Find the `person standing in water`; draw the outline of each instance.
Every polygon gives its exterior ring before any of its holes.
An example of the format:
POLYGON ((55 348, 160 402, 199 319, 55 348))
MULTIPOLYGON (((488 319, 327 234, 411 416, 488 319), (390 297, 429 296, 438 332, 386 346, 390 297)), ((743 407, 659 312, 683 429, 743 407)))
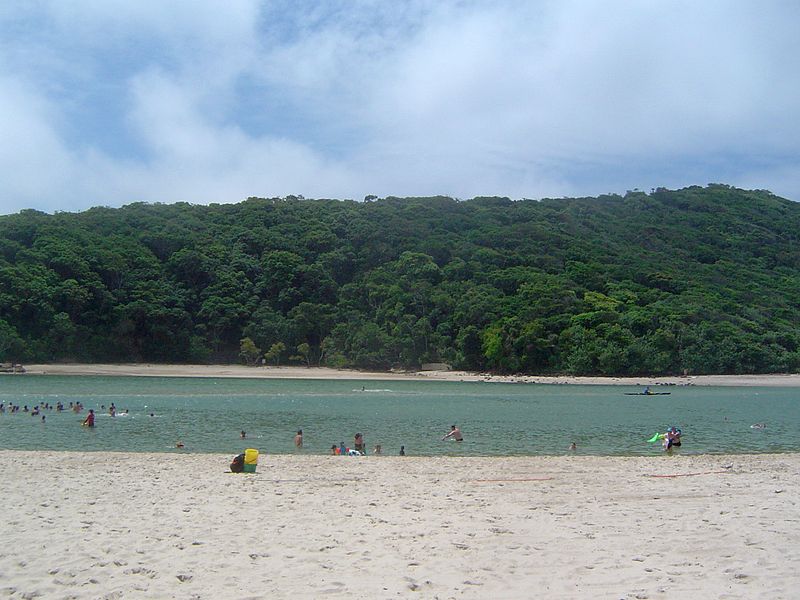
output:
POLYGON ((456 425, 451 425, 451 431, 446 434, 441 440, 445 440, 452 437, 455 441, 459 442, 463 442, 463 437, 461 431, 456 425))
POLYGON ((362 433, 356 433, 354 437, 354 449, 359 452, 363 455, 366 455, 366 445, 364 441, 362 433))
POLYGON ((302 448, 303 444, 303 433, 301 428, 300 431, 299 429, 294 437, 294 443, 297 448, 302 448))
POLYGON ((666 433, 664 437, 664 447, 665 451, 670 451, 674 447, 681 447, 681 430, 674 426, 672 426, 666 433))
POLYGON ((90 409, 88 414, 83 423, 83 425, 89 427, 93 427, 95 426, 94 421, 95 421, 95 417, 93 409, 90 409))

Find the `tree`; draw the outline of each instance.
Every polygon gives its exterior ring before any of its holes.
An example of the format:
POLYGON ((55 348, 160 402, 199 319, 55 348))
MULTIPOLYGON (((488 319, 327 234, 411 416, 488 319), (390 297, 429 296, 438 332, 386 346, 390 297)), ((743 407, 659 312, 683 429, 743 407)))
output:
POLYGON ((0 217, 0 323, 0 350, 19 360, 83 360, 233 362, 242 360, 242 340, 248 337, 256 348, 272 348, 270 363, 296 359, 307 364, 384 368, 444 360, 465 368, 527 373, 634 374, 783 372, 800 369, 800 205, 764 192, 715 185, 585 198, 532 200, 371 197, 368 202, 253 197, 239 204, 201 206, 138 203, 118 209, 96 208, 84 212, 49 215, 32 210, 0 217))
POLYGON ((305 362, 307 366, 311 366, 311 346, 307 343, 302 343, 297 346, 297 351, 301 359, 305 362))
POLYGON ((251 366, 255 366, 258 362, 261 356, 261 349, 257 347, 251 338, 245 337, 240 342, 240 355, 247 365, 251 366))
POLYGON ((270 349, 266 352, 264 356, 265 360, 274 364, 275 365, 279 365, 281 357, 286 350, 286 345, 282 342, 276 342, 271 345, 270 349))

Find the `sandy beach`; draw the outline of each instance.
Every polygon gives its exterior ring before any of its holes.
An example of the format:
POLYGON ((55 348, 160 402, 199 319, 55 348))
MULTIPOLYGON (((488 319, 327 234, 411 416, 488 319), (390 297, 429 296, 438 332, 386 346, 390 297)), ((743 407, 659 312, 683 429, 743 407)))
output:
POLYGON ((432 380, 510 383, 612 385, 655 386, 663 385, 748 386, 767 386, 800 387, 800 374, 752 375, 719 375, 656 377, 587 377, 510 375, 506 376, 460 371, 374 372, 318 367, 275 366, 250 367, 239 365, 179 365, 157 364, 39 364, 25 365, 26 372, 31 374, 129 376, 275 378, 317 379, 388 380, 428 379, 432 380))
POLYGON ((468 458, 261 456, 256 474, 227 474, 230 456, 1 451, 3 514, 0 524, 0 596, 14 598, 410 598, 793 598, 800 587, 800 507, 800 455, 666 456, 643 458, 557 457, 468 458))

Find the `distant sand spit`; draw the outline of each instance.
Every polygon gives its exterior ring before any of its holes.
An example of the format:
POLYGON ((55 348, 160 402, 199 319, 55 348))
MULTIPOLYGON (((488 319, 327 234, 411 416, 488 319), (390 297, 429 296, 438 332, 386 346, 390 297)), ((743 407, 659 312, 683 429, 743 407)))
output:
POLYGON ((793 598, 800 586, 800 454, 727 456, 442 458, 395 457, 261 456, 256 474, 226 473, 231 456, 0 451, 2 515, 0 528, 0 596, 16 598, 429 598, 650 598, 793 598))
POLYGON ((800 374, 762 375, 728 375, 673 377, 558 377, 532 376, 501 376, 460 371, 378 372, 374 372, 316 367, 248 367, 240 365, 178 365, 156 364, 34 364, 25 366, 27 372, 32 374, 185 377, 277 378, 296 379, 389 380, 416 380, 425 379, 445 381, 471 381, 513 383, 656 386, 661 385, 752 386, 800 387, 800 374))

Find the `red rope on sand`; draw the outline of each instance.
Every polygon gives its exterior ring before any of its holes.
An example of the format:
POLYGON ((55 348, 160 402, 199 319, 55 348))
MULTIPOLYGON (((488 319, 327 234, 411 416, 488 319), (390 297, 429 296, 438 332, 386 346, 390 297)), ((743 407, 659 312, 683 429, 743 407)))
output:
POLYGON ((722 471, 709 471, 692 473, 678 474, 646 474, 645 477, 662 478, 672 478, 703 475, 712 474, 724 474, 732 472, 728 470, 724 470, 722 471))
POLYGON ((537 481, 541 481, 552 480, 552 477, 544 477, 542 478, 525 478, 503 479, 485 479, 473 480, 473 482, 520 482, 537 481))

